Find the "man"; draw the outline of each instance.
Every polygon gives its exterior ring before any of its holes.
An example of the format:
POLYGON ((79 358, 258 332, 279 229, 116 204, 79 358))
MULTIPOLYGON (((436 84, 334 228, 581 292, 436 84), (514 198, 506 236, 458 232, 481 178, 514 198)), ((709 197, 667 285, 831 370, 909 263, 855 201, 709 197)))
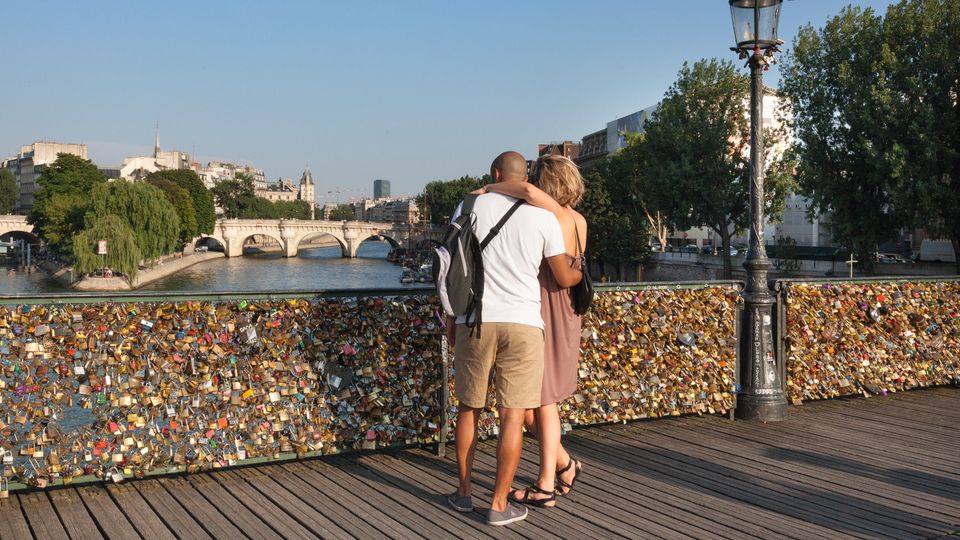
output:
MULTIPOLYGON (((559 223, 551 212, 529 205, 522 205, 483 251, 484 289, 482 300, 482 330, 471 335, 462 317, 448 327, 448 336, 455 347, 455 394, 460 403, 455 431, 459 487, 447 500, 457 511, 468 512, 473 510, 471 495, 471 474, 477 440, 477 427, 480 410, 485 406, 490 372, 495 369, 500 421, 496 480, 487 524, 503 525, 526 519, 527 509, 508 502, 508 496, 518 465, 522 448, 522 429, 525 410, 539 407, 543 365, 543 323, 540 312, 539 266, 545 257, 561 286, 572 286, 581 280, 581 273, 566 262, 564 241, 559 223)), ((478 196, 473 209, 476 219, 476 236, 481 240, 517 200, 494 192, 478 196)), ((510 151, 499 155, 491 166, 491 176, 495 182, 527 182, 526 162, 521 154, 510 151)))

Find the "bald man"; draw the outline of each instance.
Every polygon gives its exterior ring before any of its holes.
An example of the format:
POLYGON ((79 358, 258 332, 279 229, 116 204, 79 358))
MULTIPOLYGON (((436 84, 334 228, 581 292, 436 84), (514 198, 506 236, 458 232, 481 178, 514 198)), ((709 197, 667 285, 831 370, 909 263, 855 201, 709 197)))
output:
MULTIPOLYGON (((477 440, 477 427, 480 410, 485 406, 491 370, 495 373, 500 425, 497 453, 497 475, 487 524, 504 525, 525 519, 528 509, 508 502, 508 496, 518 465, 522 448, 522 429, 525 410, 539 408, 543 368, 543 323, 540 312, 540 288, 538 277, 541 261, 546 258, 561 286, 573 286, 581 280, 581 273, 567 264, 565 244, 559 223, 552 212, 526 204, 520 206, 483 251, 484 289, 482 300, 482 331, 471 334, 462 316, 449 326, 448 335, 455 347, 455 394, 459 402, 458 417, 455 432, 459 487, 447 500, 457 511, 472 512, 471 484, 472 468, 477 440)), ((489 192, 476 198, 473 209, 476 220, 476 236, 481 240, 518 199, 489 192)), ((517 152, 509 151, 498 155, 491 165, 491 176, 495 182, 527 182, 526 160, 517 152)))

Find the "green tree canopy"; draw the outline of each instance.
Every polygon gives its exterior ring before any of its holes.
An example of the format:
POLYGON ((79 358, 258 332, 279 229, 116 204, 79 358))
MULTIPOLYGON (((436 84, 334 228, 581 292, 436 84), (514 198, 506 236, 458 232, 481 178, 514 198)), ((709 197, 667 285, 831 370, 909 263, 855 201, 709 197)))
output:
POLYGON ((577 209, 588 222, 587 254, 589 259, 599 264, 601 273, 618 281, 622 279, 622 271, 625 264, 634 264, 645 261, 649 255, 648 242, 649 232, 643 219, 633 219, 625 205, 611 197, 612 186, 617 186, 623 179, 619 176, 621 163, 612 163, 610 156, 586 169, 583 174, 586 191, 577 209))
POLYGON ((19 196, 17 187, 16 176, 9 170, 3 167, 0 171, 0 214, 10 214, 17 205, 18 197, 19 196))
POLYGON ((180 229, 179 218, 175 209, 165 196, 162 190, 150 184, 139 182, 133 183, 122 180, 98 185, 90 195, 91 203, 86 218, 87 228, 91 227, 101 217, 111 214, 119 216, 133 231, 137 246, 145 260, 154 260, 163 255, 171 253, 177 248, 180 229))
MULTIPOLYGON (((875 103, 884 120, 874 127, 883 137, 876 137, 891 180, 890 193, 895 207, 903 212, 911 225, 923 228, 930 234, 952 240, 955 253, 960 253, 960 124, 960 37, 960 3, 952 0, 908 0, 889 6, 883 20, 882 51, 874 84, 875 103)), ((956 266, 960 273, 960 257, 956 266)))
POLYGON ((231 180, 225 180, 217 183, 211 191, 216 203, 223 211, 224 217, 229 219, 238 218, 243 214, 248 206, 255 204, 252 199, 256 199, 255 190, 252 179, 241 174, 237 173, 237 179, 231 180))
POLYGON ((104 267, 123 274, 132 282, 137 274, 142 256, 137 244, 133 230, 121 218, 114 214, 106 214, 93 219, 88 228, 73 237, 73 248, 76 258, 74 270, 78 275, 87 274, 104 267), (98 241, 106 241, 107 253, 102 256, 97 253, 98 241))
POLYGON ((167 199, 173 206, 179 218, 180 227, 179 240, 181 244, 187 243, 199 235, 199 232, 193 200, 189 192, 174 182, 162 176, 151 174, 146 177, 146 182, 157 187, 163 191, 167 199))
POLYGON ((356 219, 354 210, 350 204, 340 204, 330 212, 330 220, 335 221, 355 221, 356 219))
POLYGON ((90 201, 90 195, 94 188, 106 184, 106 178, 90 161, 71 154, 59 154, 54 162, 44 167, 38 179, 39 189, 35 196, 34 205, 27 219, 34 227, 34 232, 47 243, 48 247, 55 253, 68 258, 72 257, 73 246, 72 237, 83 228, 83 216, 90 201))
POLYGON ((479 178, 466 175, 457 179, 447 181, 439 180, 430 182, 426 185, 422 194, 417 197, 417 203, 421 210, 429 215, 431 223, 445 225, 449 222, 456 208, 463 199, 465 195, 491 182, 490 175, 485 175, 479 178))
POLYGON ((165 170, 150 173, 146 180, 161 178, 172 182, 189 193, 194 208, 197 234, 209 234, 213 232, 216 219, 213 193, 204 186, 200 177, 193 170, 165 170))
POLYGON ((881 57, 886 52, 882 42, 882 19, 871 10, 847 7, 818 31, 810 26, 801 27, 789 53, 783 57, 781 91, 792 101, 794 114, 795 152, 798 158, 797 179, 802 193, 812 199, 811 213, 830 213, 834 239, 845 244, 869 270, 872 265, 871 255, 879 243, 895 236, 898 229, 906 224, 905 212, 897 206, 889 188, 893 161, 884 155, 884 149, 892 146, 888 136, 897 136, 881 128, 892 119, 876 104, 886 77, 881 57))
MULTIPOLYGON (((730 61, 700 60, 691 66, 684 64, 675 83, 667 90, 660 107, 646 126, 646 138, 638 147, 638 200, 644 200, 663 215, 674 229, 681 230, 702 226, 711 228, 721 237, 725 277, 731 275, 729 249, 731 236, 747 226, 750 205, 749 150, 749 79, 739 73, 730 61)), ((768 155, 765 187, 767 216, 776 218, 793 181, 779 160, 768 155)), ((767 133, 766 145, 773 145, 775 134, 767 133)))

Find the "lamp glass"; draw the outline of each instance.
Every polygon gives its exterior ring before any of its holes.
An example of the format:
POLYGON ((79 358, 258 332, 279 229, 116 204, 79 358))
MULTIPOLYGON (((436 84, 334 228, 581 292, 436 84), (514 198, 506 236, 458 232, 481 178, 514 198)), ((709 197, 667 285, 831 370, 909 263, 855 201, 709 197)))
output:
POLYGON ((737 48, 749 50, 756 48, 765 49, 777 43, 777 33, 779 16, 782 0, 729 0, 737 48))

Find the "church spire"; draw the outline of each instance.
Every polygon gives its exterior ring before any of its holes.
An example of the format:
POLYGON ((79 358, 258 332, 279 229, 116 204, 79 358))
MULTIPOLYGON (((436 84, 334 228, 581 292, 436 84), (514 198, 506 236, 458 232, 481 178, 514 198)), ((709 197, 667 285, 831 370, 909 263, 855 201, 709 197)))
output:
POLYGON ((159 122, 157 122, 156 129, 155 141, 154 158, 159 160, 160 148, 160 141, 159 126, 159 122))

